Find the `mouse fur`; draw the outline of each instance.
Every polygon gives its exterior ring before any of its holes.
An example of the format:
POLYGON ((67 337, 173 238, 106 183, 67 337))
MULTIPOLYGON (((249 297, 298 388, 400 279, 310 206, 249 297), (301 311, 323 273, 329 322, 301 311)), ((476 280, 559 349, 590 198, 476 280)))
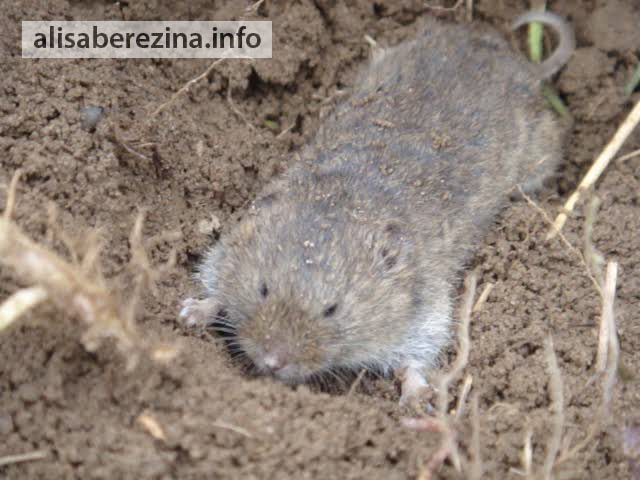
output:
MULTIPOLYGON (((541 81, 567 60, 572 43, 564 38, 564 58, 555 57, 553 66, 532 65, 495 32, 472 26, 449 25, 430 19, 419 37, 386 50, 377 50, 355 83, 351 96, 339 105, 300 153, 300 159, 285 174, 268 184, 241 221, 207 251, 196 275, 205 292, 202 300, 186 299, 181 315, 189 324, 223 323, 235 344, 261 372, 271 374, 288 383, 300 383, 336 369, 374 369, 383 373, 404 372, 403 398, 413 395, 426 383, 423 372, 436 367, 439 354, 452 336, 452 298, 462 270, 476 246, 517 185, 530 189, 553 172, 561 156, 565 127, 547 107, 540 93, 541 81)), ((572 30, 554 15, 539 12, 526 18, 552 24, 565 38, 572 30)))

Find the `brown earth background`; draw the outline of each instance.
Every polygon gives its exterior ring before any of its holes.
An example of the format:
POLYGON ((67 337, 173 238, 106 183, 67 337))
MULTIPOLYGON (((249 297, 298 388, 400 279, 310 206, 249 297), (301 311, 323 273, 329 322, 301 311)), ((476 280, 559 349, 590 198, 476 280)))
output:
MULTIPOLYGON (((464 5, 453 13, 430 9, 424 0, 334 0, 266 1, 252 14, 246 1, 5 1, 0 2, 0 179, 2 206, 13 171, 23 168, 15 220, 29 236, 63 254, 61 243, 48 235, 47 206, 51 201, 59 207, 58 223, 71 238, 83 238, 90 229, 99 228, 104 244, 101 261, 115 292, 128 290, 120 279, 130 256, 128 237, 140 208, 148 208, 145 237, 179 230, 183 238, 158 244, 151 252, 154 261, 165 261, 172 247, 178 251, 176 270, 159 281, 157 297, 146 292, 137 325, 148 341, 177 345, 180 354, 165 365, 143 360, 128 373, 124 356, 108 341, 91 354, 79 342, 84 326, 66 309, 43 304, 0 337, 0 457, 45 450, 45 459, 0 466, 0 477, 9 479, 224 478, 416 478, 435 452, 439 434, 408 430, 402 424, 395 380, 367 377, 349 394, 349 385, 328 392, 307 386, 291 388, 266 378, 250 378, 231 360, 220 341, 209 333, 186 331, 176 319, 180 301, 195 291, 189 275, 206 246, 237 219, 264 183, 286 167, 343 90, 347 91, 371 47, 362 39, 366 33, 385 46, 414 36, 422 16, 437 15, 448 21, 465 22, 464 5), (207 60, 28 60, 20 59, 20 20, 215 20, 272 19, 274 36, 273 60, 226 60, 155 116, 151 113, 212 63, 207 60), (92 104, 106 109, 94 131, 83 125, 83 109, 92 104), (165 439, 154 438, 139 420, 142 414, 152 417, 163 430, 165 439)), ((479 291, 489 282, 496 284, 482 309, 471 318, 471 357, 466 369, 479 396, 481 453, 486 478, 516 478, 526 431, 532 430, 533 465, 542 466, 552 427, 544 342, 551 333, 564 383, 565 440, 576 445, 596 418, 603 392, 594 373, 601 300, 577 256, 559 240, 543 241, 549 225, 527 202, 515 202, 504 212, 481 246, 472 267, 478 273, 479 291)), ((578 51, 554 83, 576 119, 558 178, 536 198, 542 208, 554 216, 640 95, 624 96, 623 88, 640 56, 640 6, 636 0, 548 1, 548 8, 570 19, 576 28, 578 51)), ((607 425, 583 450, 554 469, 556 478, 618 479, 633 476, 622 438, 624 428, 640 419, 640 314, 640 156, 611 164, 594 190, 602 202, 592 239, 605 257, 620 262, 616 311, 621 361, 607 425)), ((530 6, 522 0, 474 1, 474 21, 491 24, 521 48, 524 40, 507 32, 509 23, 530 6)), ((569 242, 581 249, 586 209, 583 201, 564 229, 569 242)), ((25 286, 10 269, 0 269, 0 299, 25 286)), ((470 420, 466 413, 458 426, 462 452, 467 452, 470 420)), ((635 130, 620 153, 640 149, 640 130, 635 130)), ((442 478, 461 478, 448 462, 437 474, 442 478)), ((461 381, 450 391, 453 408, 461 381)))

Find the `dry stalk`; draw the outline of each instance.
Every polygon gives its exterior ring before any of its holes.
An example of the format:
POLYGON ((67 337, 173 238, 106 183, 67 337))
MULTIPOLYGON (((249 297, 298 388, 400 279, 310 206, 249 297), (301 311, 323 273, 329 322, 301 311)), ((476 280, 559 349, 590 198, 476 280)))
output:
POLYGON ((623 163, 628 160, 635 157, 640 155, 640 149, 637 149, 627 154, 623 155, 616 160, 616 163, 623 163))
POLYGON ((373 50, 377 49, 381 49, 378 44, 376 40, 368 34, 366 34, 362 37, 365 41, 373 50))
POLYGON ((604 256, 598 251, 592 239, 595 222, 600 202, 599 198, 595 195, 593 195, 588 205, 584 229, 584 254, 586 262, 590 267, 591 271, 601 286, 603 283, 603 266, 605 262, 604 256))
MULTIPOLYGON (((550 390, 552 398, 552 407, 555 412, 554 427, 543 469, 544 478, 551 478, 552 468, 572 458, 589 445, 598 433, 602 431, 605 422, 609 415, 612 391, 615 384, 619 354, 619 347, 615 323, 614 306, 617 272, 617 262, 611 262, 607 264, 606 276, 603 281, 602 268, 605 259, 596 248, 591 239, 599 200, 594 196, 588 208, 585 226, 585 254, 574 248, 563 235, 559 228, 554 230, 550 238, 557 234, 572 252, 578 256, 602 298, 602 308, 596 367, 596 373, 604 376, 601 384, 602 400, 595 418, 583 440, 572 447, 568 447, 572 442, 568 435, 563 437, 564 414, 558 409, 562 407, 562 384, 554 352, 547 347, 547 360, 551 377, 550 390)), ((531 454, 530 449, 530 437, 528 446, 526 441, 523 456, 524 472, 517 472, 530 477, 531 454)), ((548 215, 521 191, 524 198, 549 221, 548 215)))
POLYGON ((543 476, 545 480, 552 480, 552 471, 556 461, 561 445, 565 420, 564 405, 563 382, 560 370, 558 364, 551 337, 549 337, 545 343, 545 355, 547 362, 547 367, 550 378, 549 389, 551 400, 551 409, 553 413, 553 428, 551 437, 548 442, 545 460, 543 468, 543 476))
POLYGON ((524 473, 527 478, 531 478, 532 466, 532 441, 533 431, 530 426, 525 433, 525 440, 522 455, 522 461, 524 469, 524 473))
POLYGON ((351 385, 347 394, 347 397, 351 397, 356 391, 358 387, 361 383, 366 373, 366 369, 362 369, 358 374, 356 378, 352 384, 351 385))
POLYGON ((617 262, 610 262, 607 266, 607 271, 602 301, 602 307, 598 348, 596 364, 596 372, 601 373, 606 370, 609 356, 608 351, 611 344, 611 337, 617 337, 615 330, 611 330, 612 327, 615 328, 615 323, 610 320, 614 317, 613 306, 615 294, 617 270, 617 262))
POLYGON ((73 239, 64 231, 59 220, 59 212, 58 208, 55 204, 51 203, 47 206, 48 222, 46 236, 47 240, 51 243, 56 239, 62 242, 70 259, 73 266, 78 269, 86 276, 92 276, 97 282, 101 282, 103 279, 100 268, 99 257, 102 247, 99 229, 93 229, 86 232, 80 237, 73 239))
POLYGON ((465 291, 462 304, 461 316, 458 333, 458 342, 459 344, 456 358, 449 372, 441 377, 439 383, 437 401, 437 408, 439 416, 447 417, 448 393, 449 384, 458 377, 467 364, 469 356, 470 349, 469 328, 473 303, 476 287, 476 277, 475 273, 470 273, 465 280, 465 291))
POLYGON ((167 439, 163 429, 154 417, 153 417, 149 411, 145 411, 139 415, 136 420, 152 437, 159 440, 166 441, 167 439))
MULTIPOLYGON (((612 391, 615 384, 619 354, 619 347, 615 323, 614 306, 617 272, 617 262, 608 262, 604 281, 597 282, 591 273, 588 264, 596 272, 603 258, 592 243, 591 238, 598 202, 595 196, 590 205, 585 226, 585 258, 564 239, 565 243, 569 245, 572 251, 579 254, 583 264, 586 268, 592 281, 596 282, 602 298, 602 308, 596 370, 597 374, 604 374, 601 385, 602 393, 602 400, 594 421, 582 441, 570 448, 571 439, 567 436, 563 436, 564 417, 562 380, 551 340, 548 340, 545 348, 550 378, 550 392, 554 414, 553 429, 546 456, 542 474, 546 480, 552 478, 552 471, 554 467, 563 463, 572 458, 589 445, 602 428, 609 415, 612 391)), ((515 471, 531 479, 531 431, 527 432, 522 458, 524 471, 515 471)), ((545 212, 523 193, 525 199, 546 217, 545 212)), ((563 238, 562 233, 558 231, 559 236, 563 238)))
POLYGON ((477 392, 473 394, 471 401, 471 423, 472 427, 470 453, 471 460, 468 475, 469 480, 481 480, 483 473, 483 467, 481 454, 480 427, 479 400, 477 392))
POLYGON ((465 291, 463 299, 458 335, 458 346, 456 359, 448 373, 440 378, 437 397, 437 416, 444 426, 441 447, 429 464, 438 466, 449 456, 457 472, 461 472, 461 463, 454 431, 447 411, 448 401, 448 389, 452 381, 456 379, 467 365, 470 349, 469 328, 476 287, 476 273, 470 273, 465 280, 465 291), (440 459, 443 454, 444 458, 440 459))
POLYGON ((529 425, 525 432, 522 452, 520 454, 520 461, 523 469, 518 469, 511 467, 509 471, 514 474, 524 477, 528 480, 533 480, 532 465, 532 444, 533 430, 529 425))
MULTIPOLYGON (((577 257, 584 268, 587 275, 600 294, 601 292, 601 288, 599 283, 592 273, 583 253, 571 244, 561 231, 558 231, 558 236, 568 249, 577 257)), ((519 184, 517 187, 520 193, 530 206, 540 213, 545 220, 550 224, 554 224, 547 212, 538 205, 523 191, 519 184)))
POLYGON ((483 290, 479 296, 473 308, 472 313, 476 313, 480 311, 486 302, 491 292, 495 285, 495 284, 489 282, 485 286, 483 290))
POLYGON ((174 269, 177 257, 176 249, 172 249, 167 260, 164 264, 157 266, 153 266, 147 252, 162 242, 175 242, 181 238, 180 231, 162 233, 150 238, 145 242, 143 238, 142 231, 146 214, 146 210, 141 210, 137 217, 129 238, 131 254, 131 258, 129 266, 136 280, 136 285, 138 285, 144 290, 149 290, 154 296, 158 296, 157 287, 157 283, 159 279, 174 269))
POLYGON ((232 431, 246 437, 250 438, 254 438, 255 435, 246 429, 242 427, 229 423, 223 420, 217 419, 212 425, 215 427, 227 430, 232 431))
POLYGON ((59 217, 59 208, 52 202, 47 205, 47 225, 46 238, 49 243, 53 243, 56 239, 61 241, 64 245, 68 254, 71 258, 71 262, 76 266, 80 263, 76 254, 78 245, 66 234, 61 225, 59 217))
POLYGON ((596 182, 611 160, 617 153, 625 141, 636 126, 640 121, 640 100, 633 108, 616 132, 605 148, 597 158, 577 188, 565 203, 562 210, 553 223, 552 228, 547 235, 547 240, 551 239, 559 233, 583 192, 587 190, 596 182))
POLYGON ((294 122, 289 125, 289 126, 285 128, 280 132, 278 134, 276 137, 277 139, 281 139, 282 138, 288 133, 296 126, 296 122, 294 120, 294 122))
POLYGON ((602 394, 602 400, 591 426, 584 439, 573 447, 564 451, 559 457, 556 463, 561 464, 572 458, 581 451, 601 432, 609 417, 612 392, 615 384, 619 358, 619 344, 617 336, 614 311, 614 306, 617 272, 617 262, 609 262, 607 266, 605 285, 603 289, 603 300, 599 345, 605 342, 607 346, 604 353, 599 352, 599 355, 606 355, 606 366, 601 384, 602 394))
POLYGON ((255 14, 264 1, 265 0, 259 0, 253 4, 249 6, 245 9, 245 13, 246 15, 251 14, 255 14))
POLYGON ((460 394, 459 394, 454 418, 457 422, 462 416, 466 403, 466 399, 472 387, 473 379, 472 375, 468 374, 465 378, 460 394))
POLYGON ((0 305, 0 332, 17 320, 25 313, 40 303, 48 298, 48 293, 44 288, 37 286, 36 287, 24 288, 14 293, 0 305))
POLYGON ((603 385, 603 409, 601 413, 604 415, 608 414, 612 390, 615 383, 619 357, 619 344, 615 319, 614 305, 617 279, 617 262, 610 261, 607 266, 605 285, 605 294, 603 300, 603 306, 602 321, 608 323, 608 358, 603 385))
POLYGON ((466 0, 466 21, 470 23, 471 22, 473 21, 473 6, 474 0, 466 0))
MULTIPOLYGON (((155 117, 163 110, 170 105, 183 93, 188 93, 191 87, 195 84, 207 78, 214 68, 224 61, 233 52, 229 51, 230 52, 223 52, 222 57, 211 63, 204 72, 185 83, 181 88, 172 95, 168 101, 162 104, 151 113, 151 118, 155 117)), ((239 20, 244 20, 244 16, 256 14, 260 6, 263 4, 264 0, 260 0, 247 7, 244 12, 244 15, 239 18, 239 20)), ((230 99, 230 92, 228 92, 228 100, 234 112, 244 119, 240 112, 234 107, 230 99)), ((252 131, 256 128, 254 126, 245 121, 252 131)), ((246 58, 249 60, 254 60, 250 58, 246 58)))
MULTIPOLYGON (((89 246, 81 260, 75 253, 71 254, 74 261, 69 262, 53 252, 29 239, 11 219, 15 205, 16 192, 20 171, 16 171, 9 187, 6 207, 0 219, 0 264, 13 269, 20 278, 32 285, 28 288, 20 290, 9 297, 0 307, 0 327, 5 327, 17 320, 24 313, 47 298, 63 310, 75 313, 89 327, 81 338, 86 350, 95 351, 104 338, 113 338, 120 349, 128 353, 128 367, 133 367, 144 344, 135 327, 135 307, 142 287, 151 288, 156 275, 149 262, 141 239, 142 217, 137 221, 131 237, 132 257, 131 266, 136 267, 138 275, 132 297, 128 305, 123 305, 108 289, 97 265, 99 249, 97 245, 89 246)), ((164 272, 173 264, 171 260, 157 271, 164 272)), ((67 239, 66 243, 68 247, 73 243, 67 239)))
MULTIPOLYGON (((443 463, 446 459, 450 458, 457 472, 462 472, 462 462, 458 447, 455 431, 452 424, 455 419, 447 410, 449 397, 448 393, 449 385, 458 377, 467 364, 470 350, 469 329, 471 314, 476 287, 476 273, 470 273, 465 280, 465 290, 462 305, 458 335, 459 344, 456 359, 448 373, 442 375, 438 383, 436 416, 411 419, 403 419, 403 424, 409 428, 424 431, 437 432, 441 434, 441 440, 439 448, 427 464, 422 469, 419 475, 419 479, 432 479, 434 473, 443 463)), ((466 398, 465 388, 472 382, 468 381, 463 384, 461 395, 466 398)), ((458 411, 464 408, 459 404, 458 411)))
POLYGON ((244 115, 238 108, 235 104, 232 98, 232 89, 231 82, 229 80, 227 90, 227 101, 231 110, 248 128, 251 132, 256 132, 261 135, 256 129, 256 127, 249 122, 244 115))
MULTIPOLYGON (((424 7, 431 10, 440 11, 453 11, 459 8, 459 7, 463 2, 463 0, 457 0, 455 4, 453 6, 449 7, 425 4, 424 7)), ((468 6, 469 2, 467 2, 468 6)))
POLYGON ((48 456, 48 452, 44 450, 40 450, 23 454, 19 454, 0 457, 0 467, 11 464, 30 461, 39 460, 46 458, 48 456))
POLYGON ((227 58, 223 57, 218 59, 210 64, 204 72, 190 80, 171 96, 169 100, 162 104, 155 110, 152 112, 151 117, 155 117, 162 111, 167 107, 173 103, 180 95, 184 93, 188 93, 191 87, 195 84, 206 78, 214 69, 217 66, 221 63, 227 58))
POLYGON ((532 463, 533 454, 532 449, 532 442, 533 430, 527 426, 521 457, 522 470, 512 468, 510 472, 529 479, 537 478, 552 479, 553 468, 559 463, 557 459, 562 445, 565 420, 563 382, 553 345, 552 339, 549 335, 545 343, 545 355, 549 377, 549 393, 551 401, 550 409, 552 413, 552 420, 553 424, 551 436, 547 443, 545 460, 540 473, 534 474, 532 463))

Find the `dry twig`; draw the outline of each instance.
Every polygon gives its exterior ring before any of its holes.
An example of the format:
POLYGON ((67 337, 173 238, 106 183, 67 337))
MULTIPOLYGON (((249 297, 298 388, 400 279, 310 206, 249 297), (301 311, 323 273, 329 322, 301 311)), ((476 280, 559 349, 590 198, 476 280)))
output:
MULTIPOLYGON (((572 245, 560 230, 557 234, 561 240, 570 251, 576 255, 585 269, 587 275, 597 290, 601 293, 601 288, 599 283, 592 273, 586 260, 582 252, 572 245)), ((554 224, 547 212, 535 203, 522 189, 519 184, 517 187, 519 191, 528 204, 541 214, 544 219, 550 224, 554 224)))
MULTIPOLYGON (((129 350, 139 343, 138 336, 131 319, 121 317, 118 304, 103 287, 85 276, 78 268, 25 236, 19 228, 10 220, 15 200, 15 192, 20 172, 16 172, 12 181, 6 208, 0 223, 0 262, 6 266, 12 267, 19 275, 35 285, 41 301, 46 291, 47 297, 66 309, 71 308, 89 325, 89 329, 84 336, 83 341, 88 351, 97 348, 99 338, 114 337, 122 349, 129 350)), ((32 306, 23 304, 20 311, 15 310, 15 318, 32 306)))
POLYGON ((561 212, 556 218, 551 229, 547 235, 547 240, 551 239, 559 233, 583 192, 590 188, 598 179, 611 160, 619 150, 624 142, 636 126, 640 121, 640 100, 634 107, 621 125, 605 148, 597 158, 579 185, 566 202, 561 212))
POLYGON ((466 21, 470 23, 471 22, 473 21, 473 6, 474 0, 466 0, 466 21))
POLYGON ((39 304, 48 298, 48 293, 44 288, 37 286, 36 287, 24 288, 14 293, 3 302, 0 306, 0 332, 16 321, 25 313, 39 304))
POLYGON ((246 15, 250 14, 254 14, 258 11, 259 7, 263 4, 264 0, 259 0, 253 4, 249 6, 245 9, 245 13, 246 15))
POLYGON ((455 421, 459 420, 464 412, 467 397, 471 389, 473 383, 473 379, 472 375, 468 374, 465 378, 465 380, 461 389, 458 399, 454 417, 455 421))
POLYGON ((468 476, 469 480, 481 480, 483 473, 483 469, 481 453, 480 432, 480 425, 479 402, 478 394, 477 392, 472 396, 471 405, 471 421, 472 427, 470 453, 471 461, 468 476))
POLYGON ((241 119, 245 125, 253 132, 257 132, 256 128, 249 122, 241 111, 237 107, 234 102, 232 98, 232 90, 231 83, 229 80, 227 91, 227 101, 233 113, 241 119))
MULTIPOLYGON (((458 447, 455 431, 452 425, 452 417, 447 413, 448 399, 448 391, 450 383, 458 377, 467 364, 470 350, 469 329, 471 314, 476 287, 476 273, 470 273, 465 280, 465 291, 462 304, 458 336, 459 344, 456 359, 448 373, 442 375, 438 383, 436 418, 428 417, 403 419, 403 425, 416 430, 437 432, 441 434, 441 442, 439 448, 427 464, 422 469, 419 475, 420 479, 433 479, 433 474, 447 458, 450 458, 457 472, 462 472, 462 463, 458 447)), ((466 381, 460 396, 466 397, 465 390, 470 381, 466 381)), ((462 406, 458 405, 458 410, 462 410, 462 406)))
POLYGON ((586 263, 588 264, 592 273, 600 286, 603 282, 603 266, 605 262, 604 256, 599 252, 592 240, 594 226, 600 202, 599 198, 594 195, 588 205, 584 229, 584 255, 586 263))
POLYGON ((146 210, 141 210, 137 217, 129 238, 131 253, 131 258, 129 265, 136 280, 136 284, 140 286, 141 290, 150 290, 154 296, 158 296, 157 287, 157 283, 160 278, 172 270, 175 266, 177 255, 175 248, 170 251, 168 259, 164 264, 157 266, 153 266, 148 254, 149 250, 164 242, 174 242, 181 238, 181 234, 179 231, 163 233, 150 238, 145 242, 143 239, 142 230, 146 214, 146 210))
POLYGON ((459 344, 456 358, 449 372, 442 376, 439 382, 438 393, 438 403, 437 408, 440 415, 446 416, 447 412, 448 398, 448 388, 451 382, 458 377, 467 364, 469 356, 470 348, 469 330, 471 314, 476 287, 476 277, 475 273, 470 273, 465 280, 465 291, 462 304, 461 316, 458 333, 458 342, 459 344))
MULTIPOLYGON (((613 342, 617 344, 617 333, 615 330, 614 311, 614 303, 616 286, 617 270, 617 262, 609 262, 607 266, 607 270, 602 302, 602 308, 600 325, 599 344, 596 365, 596 372, 601 373, 606 371, 610 355, 609 352, 613 342)), ((614 344, 614 349, 618 346, 614 344)))
POLYGON ((486 302, 491 292, 495 285, 490 282, 485 285, 483 290, 479 296, 473 308, 472 313, 476 313, 480 311, 486 302))
POLYGON ((0 457, 0 467, 11 464, 30 461, 39 460, 46 458, 48 456, 48 452, 44 450, 40 450, 23 454, 19 454, 0 457))
POLYGON ((606 343, 606 352, 599 352, 599 359, 606 355, 606 366, 601 384, 602 400, 589 430, 584 439, 572 448, 566 450, 561 454, 556 463, 560 464, 572 458, 586 447, 602 429, 609 418, 612 391, 615 384, 619 358, 619 345, 617 336, 614 311, 613 307, 615 295, 617 272, 617 262, 609 262, 607 266, 605 285, 603 289, 603 307, 602 312, 599 345, 606 343))
POLYGON ((425 4, 424 7, 431 10, 442 11, 453 11, 459 8, 459 7, 463 2, 463 0, 457 0, 455 4, 454 5, 450 7, 446 7, 442 6, 425 4))
POLYGON ((167 439, 163 429, 154 417, 147 411, 145 411, 138 416, 136 420, 152 437, 159 440, 166 441, 167 439))
POLYGON ((190 80, 171 96, 169 100, 162 104, 155 110, 152 112, 151 117, 155 117, 163 110, 174 102, 180 95, 184 93, 188 93, 191 87, 195 84, 206 78, 214 69, 217 66, 225 60, 226 58, 223 57, 218 59, 210 64, 204 72, 194 78, 190 80))
MULTIPOLYGON (((544 478, 550 478, 553 467, 570 459, 585 448, 602 429, 603 423, 608 416, 611 400, 611 394, 615 381, 618 364, 619 350, 613 309, 615 294, 617 270, 617 262, 609 262, 607 266, 606 279, 602 282, 602 275, 597 273, 604 259, 592 243, 591 236, 598 203, 595 197, 590 205, 585 226, 585 256, 568 242, 559 229, 557 233, 570 250, 578 256, 602 298, 602 310, 596 371, 605 374, 601 384, 602 394, 602 401, 594 421, 584 439, 569 449, 570 437, 561 435, 564 422, 564 413, 559 411, 562 404, 562 382, 553 350, 547 345, 547 357, 549 372, 551 376, 550 389, 554 413, 554 428, 543 470, 544 478), (590 270, 595 270, 600 280, 596 280, 590 270)), ((526 436, 522 462, 525 470, 515 472, 531 478, 531 431, 526 436)), ((543 215, 546 220, 550 221, 548 215, 525 194, 520 190, 527 202, 543 215)))
POLYGON ((250 438, 254 438, 254 435, 248 430, 233 424, 231 424, 223 420, 217 419, 213 424, 213 426, 227 430, 232 431, 246 437, 250 438))
POLYGON ((617 158, 616 162, 618 163, 622 163, 630 159, 640 155, 640 149, 637 149, 618 158, 617 158))
POLYGON ((66 238, 65 243, 70 250, 73 261, 69 262, 50 250, 30 240, 12 220, 20 171, 16 171, 10 185, 5 210, 0 218, 0 264, 13 269, 19 277, 30 283, 31 287, 20 290, 9 297, 0 307, 0 329, 14 322, 26 311, 48 298, 60 308, 75 313, 88 327, 82 338, 83 344, 88 351, 96 350, 104 338, 113 338, 120 349, 130 354, 127 358, 129 367, 133 367, 143 346, 143 342, 135 327, 135 306, 143 286, 152 290, 158 272, 165 272, 172 266, 175 255, 170 256, 169 262, 155 271, 151 266, 141 240, 142 217, 138 218, 131 236, 132 256, 131 266, 136 267, 135 290, 127 306, 110 292, 100 272, 97 240, 86 249, 82 258, 78 256, 70 239, 66 238))
POLYGON ((347 394, 347 397, 351 397, 356 391, 358 387, 361 383, 366 373, 366 369, 362 369, 358 374, 356 378, 352 384, 351 385, 347 394))
POLYGON ((565 420, 564 407, 563 381, 558 364, 551 337, 549 337, 545 344, 545 354, 547 362, 547 367, 550 378, 549 387, 549 391, 551 399, 551 409, 553 413, 553 428, 551 437, 547 443, 547 447, 546 456, 543 468, 543 476, 545 480, 551 480, 553 468, 560 449, 565 420))
POLYGON ((513 468, 510 469, 511 472, 529 479, 532 477, 532 441, 533 431, 531 427, 527 427, 523 444, 523 449, 520 456, 520 460, 523 468, 521 470, 513 468))

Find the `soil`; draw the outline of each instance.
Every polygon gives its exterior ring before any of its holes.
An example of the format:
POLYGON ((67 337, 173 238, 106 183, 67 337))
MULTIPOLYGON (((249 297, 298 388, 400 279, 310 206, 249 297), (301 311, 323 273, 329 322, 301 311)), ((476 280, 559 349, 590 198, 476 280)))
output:
MULTIPOLYGON (((451 6, 454 1, 390 0, 264 2, 255 13, 245 13, 248 2, 235 0, 178 2, 36 1, 1 1, 0 29, 0 185, 6 186, 16 168, 23 168, 15 220, 30 237, 64 254, 60 241, 48 235, 47 204, 59 206, 58 223, 70 238, 83 238, 89 230, 99 228, 103 239, 102 266, 115 291, 127 291, 119 281, 129 259, 129 235, 139 209, 146 208, 145 237, 179 230, 183 238, 152 248, 153 261, 165 261, 172 246, 178 252, 176 270, 159 282, 157 295, 146 294, 138 325, 147 341, 177 344, 180 354, 165 365, 143 360, 130 372, 123 356, 109 341, 91 354, 79 342, 83 326, 68 310, 47 305, 38 308, 0 337, 0 457, 38 451, 46 452, 46 458, 0 466, 2 479, 226 478, 416 478, 438 448, 439 434, 409 430, 398 420, 409 412, 399 407, 396 381, 367 376, 353 388, 289 387, 267 378, 251 377, 232 361, 218 337, 184 329, 176 319, 181 300, 195 291, 190 275, 205 247, 239 218, 265 182, 285 169, 342 92, 347 90, 369 53, 365 33, 387 46, 414 36, 422 16, 437 15, 447 21, 465 22, 464 6, 453 12, 428 8, 426 4, 451 6), (20 21, 43 19, 163 20, 234 19, 272 19, 275 51, 272 60, 227 60, 156 115, 152 112, 211 64, 206 60, 24 60, 20 58, 20 21), (103 107, 103 116, 94 128, 86 122, 86 106, 103 107), (164 433, 156 439, 141 419, 153 417, 164 433)), ((595 368, 601 301, 576 253, 558 239, 545 243, 549 224, 537 210, 522 200, 505 210, 479 250, 472 268, 478 272, 480 292, 489 282, 495 285, 482 309, 471 318, 471 356, 463 376, 471 375, 479 400, 481 457, 486 478, 518 478, 526 432, 532 432, 532 464, 541 469, 553 427, 544 344, 551 334, 563 380, 566 445, 577 445, 598 419, 602 393, 595 368)), ((550 0, 547 7, 569 18, 576 27, 578 51, 554 84, 576 119, 559 176, 535 199, 553 217, 640 95, 624 96, 623 88, 640 58, 640 7, 635 0, 550 0)), ((602 420, 605 426, 583 449, 554 468, 556 478, 626 478, 634 469, 623 448, 623 429, 640 418, 640 204, 640 156, 610 165, 594 190, 601 202, 592 238, 600 253, 619 262, 616 314, 621 357, 610 410, 602 420)), ((522 37, 507 33, 509 23, 530 6, 524 0, 474 1, 474 22, 490 23, 522 47, 522 37)), ((568 241, 582 249, 587 202, 582 202, 563 230, 568 241)), ((25 284, 8 269, 0 270, 0 299, 25 284)), ((466 457, 471 420, 465 412, 456 428, 466 457)), ((621 154, 640 148, 638 128, 626 142, 621 154)), ((461 478, 448 461, 437 473, 438 478, 461 478)), ((451 388, 452 409, 462 381, 451 388)), ((456 356, 452 346, 443 368, 456 356)))

